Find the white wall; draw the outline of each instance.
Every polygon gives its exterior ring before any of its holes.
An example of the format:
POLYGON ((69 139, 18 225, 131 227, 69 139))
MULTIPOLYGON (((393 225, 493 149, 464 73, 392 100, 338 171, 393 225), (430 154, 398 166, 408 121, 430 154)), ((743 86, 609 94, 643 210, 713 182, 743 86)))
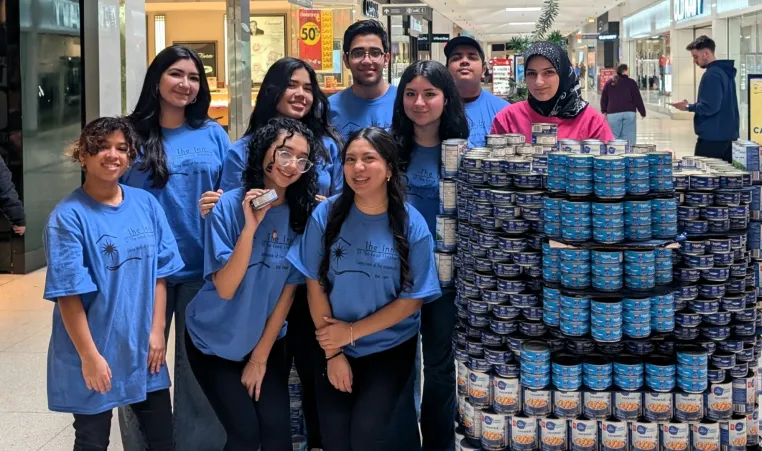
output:
MULTIPOLYGON (((449 19, 438 12, 439 11, 434 10, 432 16, 433 22, 432 33, 440 33, 449 34, 451 39, 454 37, 453 32, 453 22, 449 19)), ((431 59, 446 65, 446 59, 444 52, 445 43, 434 43, 431 47, 431 59)))

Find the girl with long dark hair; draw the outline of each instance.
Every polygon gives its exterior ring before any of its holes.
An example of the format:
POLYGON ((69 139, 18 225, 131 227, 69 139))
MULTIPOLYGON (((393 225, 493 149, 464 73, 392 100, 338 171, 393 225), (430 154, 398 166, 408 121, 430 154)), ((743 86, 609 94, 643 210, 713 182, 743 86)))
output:
POLYGON ((286 346, 286 317, 291 306, 297 285, 305 281, 286 258, 291 243, 304 229, 315 202, 316 183, 314 169, 316 140, 304 124, 289 118, 274 118, 254 132, 249 145, 243 186, 224 193, 206 220, 204 286, 187 308, 186 348, 193 372, 228 435, 224 451, 249 450, 278 451, 291 449, 288 381, 290 369, 286 346), (277 194, 276 201, 259 208, 257 198, 277 194))
POLYGON ((104 450, 108 449, 113 408, 123 406, 135 415, 145 434, 148 449, 154 451, 174 451, 169 372, 165 364, 166 346, 164 332, 166 297, 166 279, 182 269, 183 265, 176 242, 163 210, 155 198, 145 191, 120 184, 119 179, 137 157, 136 139, 128 121, 121 118, 104 117, 95 120, 84 127, 78 140, 69 148, 68 157, 81 165, 86 175, 84 184, 60 202, 49 216, 43 237, 48 264, 44 297, 55 303, 51 338, 48 353, 48 402, 50 410, 74 414, 75 450, 104 450))
POLYGON ((552 123, 558 125, 558 138, 578 140, 597 139, 607 142, 613 139, 613 135, 605 118, 582 98, 579 79, 565 50, 552 42, 538 42, 531 45, 524 54, 525 78, 529 95, 528 100, 515 103, 504 108, 495 118, 492 125, 492 134, 518 133, 525 135, 528 143, 532 141, 532 123, 552 123))
MULTIPOLYGON (((395 103, 392 133, 400 148, 400 168, 406 176, 407 199, 423 216, 432 235, 436 234, 436 217, 439 212, 439 179, 441 155, 441 143, 448 139, 469 139, 469 129, 462 101, 452 76, 443 65, 434 61, 419 61, 407 68, 401 78, 395 103)), ((423 306, 421 318, 422 351, 424 382, 420 414, 424 449, 453 449, 454 427, 456 403, 454 358, 451 341, 455 326, 456 311, 454 290, 443 290, 443 295, 439 300, 423 306)))
MULTIPOLYGON (((174 312, 175 316, 176 347, 174 380, 175 424, 179 449, 219 449, 224 437, 224 433, 191 373, 183 347, 185 308, 202 286, 204 233, 203 222, 195 206, 202 193, 217 190, 225 154, 230 146, 229 138, 220 125, 207 117, 211 97, 203 65, 196 52, 181 46, 171 46, 159 52, 148 68, 142 90, 134 111, 127 117, 138 134, 139 152, 137 163, 123 176, 123 184, 144 189, 153 194, 166 213, 170 225, 176 237, 185 268, 168 279, 166 329, 168 334, 174 312)), ((125 442, 139 443, 140 435, 129 419, 125 419, 123 434, 125 442)))
POLYGON ((384 129, 369 127, 353 133, 343 151, 344 187, 341 195, 330 198, 316 208, 298 245, 291 249, 288 258, 307 278, 309 306, 326 363, 324 373, 317 381, 318 408, 321 413, 321 428, 324 450, 329 451, 411 449, 397 447, 391 439, 396 433, 389 425, 400 425, 392 416, 414 371, 421 306, 438 298, 441 294, 433 256, 433 239, 423 217, 405 201, 405 188, 394 139, 384 129))

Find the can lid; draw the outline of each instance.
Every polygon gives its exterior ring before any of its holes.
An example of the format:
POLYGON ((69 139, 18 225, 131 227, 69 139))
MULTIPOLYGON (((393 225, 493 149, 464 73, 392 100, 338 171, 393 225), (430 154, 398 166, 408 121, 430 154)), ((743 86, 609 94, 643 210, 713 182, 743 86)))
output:
POLYGON ((599 155, 594 157, 597 160, 611 160, 615 161, 624 160, 624 157, 620 155, 599 155))
POLYGON ((690 355, 697 356, 707 356, 707 351, 703 347, 696 345, 677 345, 677 353, 680 354, 690 355))
POLYGON ((551 348, 546 343, 538 341, 526 341, 522 343, 522 352, 549 353, 551 348))

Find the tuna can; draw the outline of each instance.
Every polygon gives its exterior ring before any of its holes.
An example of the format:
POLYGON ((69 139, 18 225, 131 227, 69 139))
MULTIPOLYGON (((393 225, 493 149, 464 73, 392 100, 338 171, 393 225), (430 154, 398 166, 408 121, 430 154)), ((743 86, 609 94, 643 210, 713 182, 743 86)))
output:
POLYGON ((504 292, 509 293, 520 293, 526 289, 526 282, 522 280, 512 280, 498 279, 497 284, 498 289, 504 292))
POLYGON ((673 179, 676 190, 684 191, 689 189, 689 179, 690 179, 689 175, 673 173, 673 179))
MULTIPOLYGON (((719 303, 718 299, 722 298, 726 293, 726 287, 724 283, 704 283, 699 286, 699 294, 705 298, 717 301, 717 309, 712 310, 715 312, 719 309, 719 303)), ((707 311, 706 313, 712 313, 712 311, 707 311)), ((712 303, 711 308, 715 307, 712 303)))
POLYGON ((513 205, 516 200, 516 194, 512 191, 490 190, 486 192, 488 192, 489 199, 492 204, 498 206, 504 206, 513 205))
POLYGON ((696 207, 706 207, 712 205, 715 197, 713 193, 687 192, 685 195, 685 204, 689 206, 696 207))
POLYGON ((656 166, 669 165, 671 168, 673 156, 671 152, 663 151, 650 151, 647 157, 649 166, 656 166))
POLYGON ((690 425, 676 422, 673 422, 660 425, 660 442, 664 451, 680 451, 689 450, 691 444, 690 425))
POLYGON ((677 348, 677 365, 706 367, 708 364, 708 358, 706 350, 698 346, 692 345, 687 345, 677 348))
POLYGON ((645 421, 629 422, 630 432, 630 451, 654 451, 658 450, 659 444, 659 425, 656 423, 645 421))
POLYGON ((629 154, 624 156, 626 168, 649 168, 649 163, 648 156, 643 154, 632 153, 634 154, 629 154))
POLYGON ((593 139, 582 140, 582 152, 586 154, 597 155, 605 155, 607 151, 607 147, 606 144, 599 140, 593 139))
POLYGON ((707 207, 701 208, 701 219, 729 219, 729 212, 728 207, 716 206, 707 207))
POLYGON ((720 188, 720 176, 716 175, 704 174, 696 174, 690 176, 690 189, 697 191, 712 191, 720 188))
POLYGON ((686 392, 691 393, 700 393, 705 391, 708 386, 708 382, 706 378, 698 379, 690 379, 678 377, 677 384, 680 389, 686 392))
POLYGON ((684 261, 687 266, 691 268, 704 270, 705 269, 711 269, 714 265, 714 259, 712 255, 684 255, 684 261))
POLYGON ((708 232, 713 233, 720 233, 729 231, 731 227, 730 226, 731 224, 729 220, 725 219, 712 219, 707 221, 708 223, 708 232))
POLYGON ((724 282, 728 280, 730 276, 730 267, 714 267, 706 270, 702 270, 701 274, 704 279, 710 282, 724 282))
POLYGON ((691 425, 692 435, 692 445, 694 450, 699 450, 718 451, 720 448, 720 436, 719 425, 717 422, 704 420, 700 423, 691 425))
POLYGON ((596 451, 598 442, 597 432, 598 430, 598 423, 594 420, 579 420, 575 419, 570 421, 570 449, 573 451, 596 451))
POLYGON ((749 370, 749 364, 746 362, 738 362, 735 367, 729 370, 729 374, 731 378, 743 378, 748 374, 749 370))
POLYGON ((678 220, 696 220, 700 219, 700 207, 695 207, 680 205, 677 210, 678 220))
POLYGON ((443 287, 450 287, 454 285, 453 275, 454 277, 454 254, 451 254, 439 252, 435 252, 435 261, 440 284, 443 287))
POLYGON ((569 392, 559 391, 555 391, 553 397, 554 402, 553 407, 553 413, 560 418, 577 418, 582 413, 581 402, 581 393, 576 391, 569 392))
POLYGON ((503 451, 508 443, 508 433, 509 427, 508 425, 509 417, 502 414, 497 414, 490 411, 483 411, 481 414, 481 444, 483 450, 494 451, 503 451))
POLYGON ((457 218, 446 216, 436 216, 436 250, 442 252, 453 252, 456 250, 457 228, 457 218))
POLYGON ((598 277, 612 277, 621 278, 624 273, 624 267, 620 264, 602 265, 604 264, 595 264, 591 267, 593 276, 598 277))
POLYGON ((521 405, 521 387, 518 379, 512 378, 493 377, 492 383, 493 399, 493 409, 497 412, 503 414, 511 415, 520 411, 521 405))
POLYGON ((518 379, 520 376, 520 372, 519 365, 515 363, 508 363, 510 364, 498 365, 494 365, 495 373, 503 378, 507 378, 518 379))
POLYGON ((726 420, 730 419, 733 413, 733 387, 732 383, 717 383, 711 385, 705 395, 705 406, 706 410, 705 414, 707 418, 716 421, 726 420))
POLYGON ((440 214, 447 215, 454 215, 457 211, 457 186, 455 181, 451 180, 439 180, 439 206, 440 214))
POLYGON ((714 201, 715 205, 724 206, 737 206, 741 204, 743 195, 744 192, 735 190, 719 190, 714 193, 714 201))
POLYGON ((733 331, 737 336, 742 337, 750 337, 755 335, 756 331, 756 327, 755 322, 737 322, 732 325, 733 331))
POLYGON ((710 368, 707 372, 707 376, 709 384, 721 384, 725 380, 726 376, 726 370, 720 369, 710 368))
POLYGON ((528 388, 524 390, 523 396, 524 408, 523 410, 526 415, 533 417, 545 417, 550 415, 552 409, 551 392, 544 390, 533 390, 528 388))
POLYGON ((673 399, 671 393, 647 392, 644 395, 644 417, 650 421, 663 422, 670 421, 673 416, 673 399))
POLYGON ((674 415, 677 420, 683 422, 696 422, 700 421, 704 414, 704 394, 674 393, 674 415))
MULTIPOLYGON (((714 264, 717 268, 717 266, 729 266, 733 264, 734 258, 734 254, 730 252, 714 252, 713 255, 714 264)), ((729 268, 728 276, 730 277, 731 275, 732 268, 729 268)))
POLYGON ((563 419, 549 418, 543 418, 539 420, 540 424, 540 449, 543 451, 564 451, 568 448, 566 444, 567 438, 567 421, 563 419))
POLYGON ((611 399, 612 401, 611 393, 607 392, 583 392, 583 403, 582 412, 583 416, 589 419, 604 419, 609 417, 612 412, 611 399))
POLYGON ((510 447, 512 451, 532 451, 538 449, 537 419, 534 418, 516 415, 516 416, 511 417, 511 422, 510 447))
POLYGON ((644 382, 644 378, 642 375, 636 376, 627 376, 618 374, 614 374, 614 382, 617 387, 622 390, 629 391, 633 391, 640 390, 642 387, 644 382))

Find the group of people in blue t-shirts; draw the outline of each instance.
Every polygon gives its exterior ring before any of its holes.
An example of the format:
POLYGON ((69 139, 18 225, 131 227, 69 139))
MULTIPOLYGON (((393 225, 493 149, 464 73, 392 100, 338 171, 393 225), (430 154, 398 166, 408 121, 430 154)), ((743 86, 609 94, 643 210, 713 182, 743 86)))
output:
POLYGON ((48 408, 74 415, 75 450, 104 450, 108 447, 113 408, 118 408, 125 450, 292 450, 288 377, 293 361, 301 378, 309 447, 328 451, 453 450, 456 403, 455 370, 451 339, 456 320, 455 291, 441 288, 434 259, 434 239, 439 203, 440 146, 446 139, 468 139, 472 146, 482 146, 495 116, 508 103, 480 89, 485 55, 476 40, 459 36, 446 45, 447 66, 426 60, 412 64, 404 73, 397 89, 382 79, 390 54, 388 34, 380 23, 370 19, 350 25, 343 42, 344 64, 352 71, 353 86, 328 98, 321 92, 314 69, 300 59, 284 58, 272 64, 262 83, 245 135, 232 144, 222 127, 207 117, 211 96, 201 60, 192 50, 174 45, 160 52, 149 66, 135 111, 123 118, 103 117, 90 122, 66 154, 85 171, 85 184, 56 205, 43 232, 48 265, 44 296, 55 303, 48 359, 48 408), (174 396, 170 398, 166 351, 173 319, 175 351, 174 396), (423 396, 418 395, 420 361, 423 367, 423 396))

